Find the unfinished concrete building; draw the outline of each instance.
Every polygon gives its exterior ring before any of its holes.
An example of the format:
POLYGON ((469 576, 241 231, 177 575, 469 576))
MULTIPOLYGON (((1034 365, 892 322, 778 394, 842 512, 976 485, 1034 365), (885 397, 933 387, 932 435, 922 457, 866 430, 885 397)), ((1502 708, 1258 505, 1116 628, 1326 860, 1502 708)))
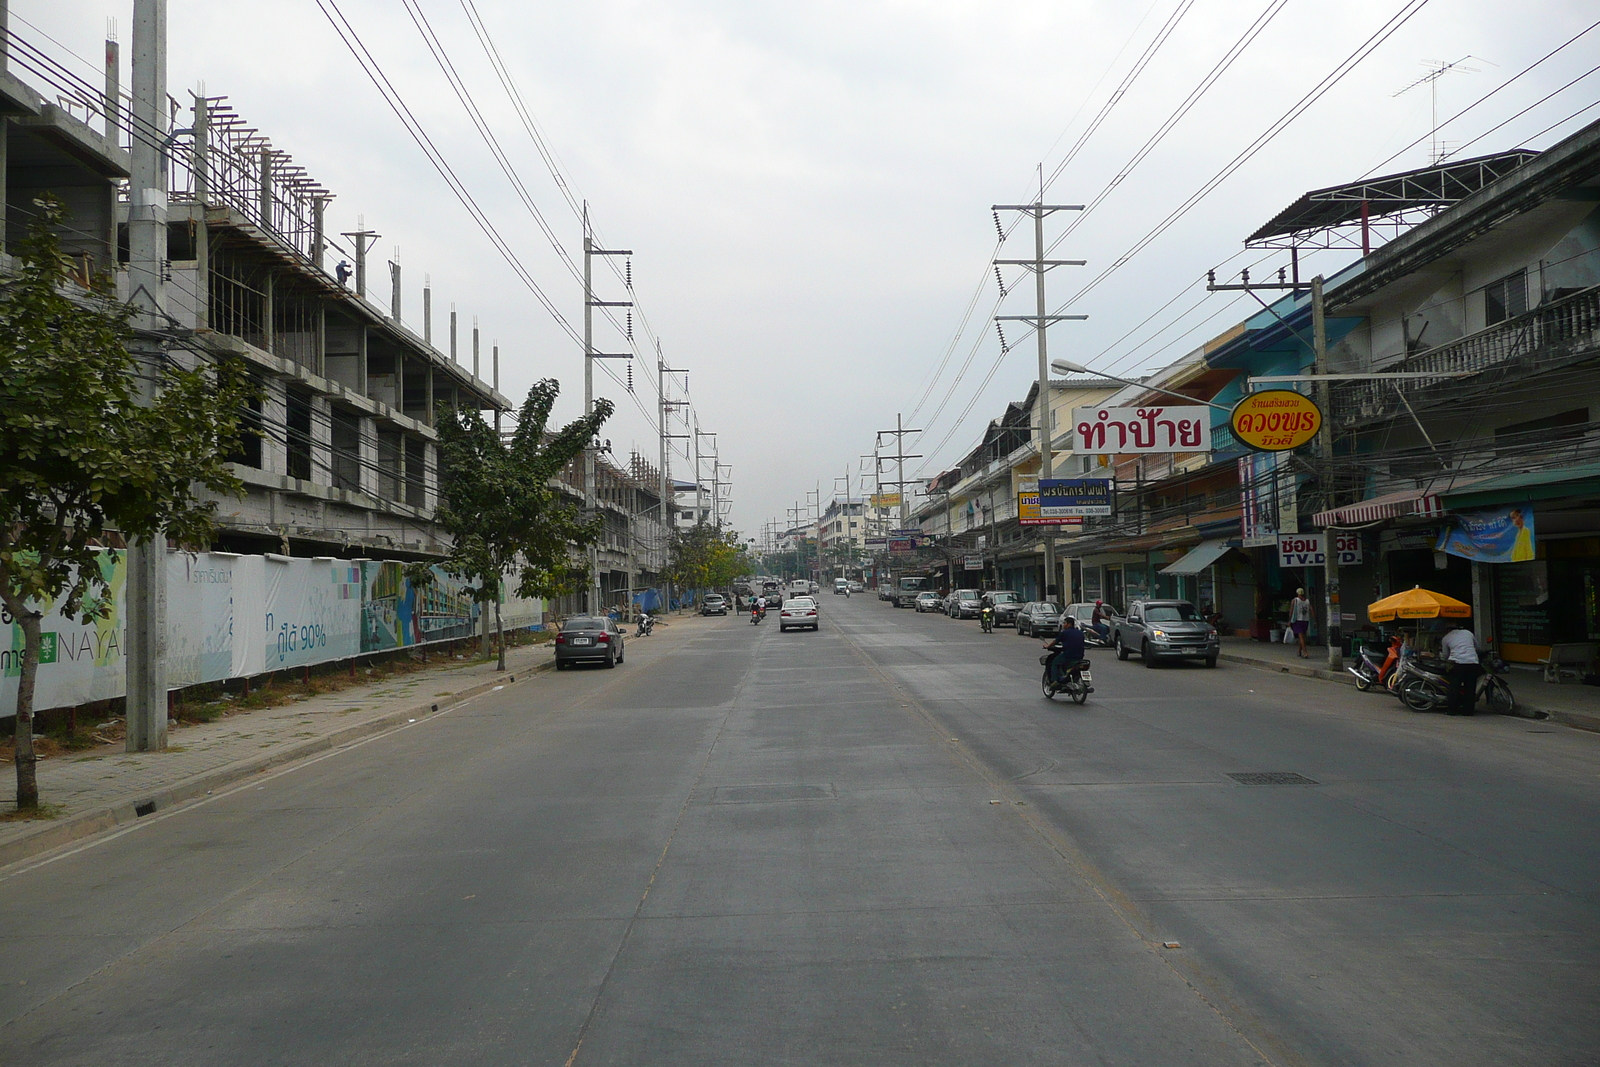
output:
MULTIPOLYGON (((228 354, 245 360, 259 382, 263 399, 251 414, 251 432, 233 464, 248 489, 245 498, 221 500, 216 548, 245 553, 389 558, 438 556, 448 547, 431 520, 437 500, 436 416, 445 404, 499 415, 512 407, 496 388, 498 356, 483 360, 475 325, 470 330, 471 365, 458 359, 456 316, 450 313, 448 352, 432 344, 429 297, 425 290, 421 336, 402 322, 400 267, 390 263, 383 304, 369 298, 366 254, 374 235, 329 235, 323 229, 331 194, 219 98, 193 97, 185 104, 170 100, 174 128, 168 143, 168 260, 165 289, 172 352, 179 359, 228 354)), ((79 264, 81 282, 126 260, 130 127, 117 73, 117 45, 107 41, 106 87, 93 92, 17 33, 0 30, 10 47, 0 61, 0 126, 8 248, 38 218, 37 198, 50 193, 71 213, 60 231, 63 249, 79 264), (18 71, 57 91, 54 103, 15 75, 18 71)), ((125 270, 119 278, 119 296, 128 297, 125 270)))

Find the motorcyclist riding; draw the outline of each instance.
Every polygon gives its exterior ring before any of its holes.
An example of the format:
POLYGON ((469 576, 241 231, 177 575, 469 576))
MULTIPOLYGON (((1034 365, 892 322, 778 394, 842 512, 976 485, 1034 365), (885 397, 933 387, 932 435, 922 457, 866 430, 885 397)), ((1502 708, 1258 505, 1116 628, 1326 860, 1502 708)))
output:
POLYGON ((1085 637, 1083 631, 1076 626, 1074 617, 1068 615, 1063 618, 1062 627, 1054 639, 1044 647, 1053 654, 1049 664, 1052 678, 1055 683, 1061 683, 1066 670, 1085 659, 1085 637))
POLYGON ((1111 616, 1110 610, 1105 607, 1102 600, 1096 599, 1090 624, 1099 636, 1101 641, 1105 643, 1109 638, 1109 628, 1108 621, 1111 616))
POLYGON ((992 633, 994 624, 995 614, 995 609, 992 603, 985 601, 980 611, 979 619, 983 633, 992 633))
POLYGON ((766 596, 762 595, 756 598, 751 610, 752 624, 758 624, 766 613, 767 601, 766 596))

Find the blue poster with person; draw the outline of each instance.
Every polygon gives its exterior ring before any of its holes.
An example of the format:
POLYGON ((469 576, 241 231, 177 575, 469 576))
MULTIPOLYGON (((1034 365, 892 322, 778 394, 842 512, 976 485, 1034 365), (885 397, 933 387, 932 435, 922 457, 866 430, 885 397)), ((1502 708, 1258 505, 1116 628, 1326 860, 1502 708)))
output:
POLYGON ((1505 563, 1533 561, 1536 557, 1536 542, 1534 513, 1530 504, 1458 513, 1450 526, 1441 531, 1434 550, 1485 563, 1505 563))

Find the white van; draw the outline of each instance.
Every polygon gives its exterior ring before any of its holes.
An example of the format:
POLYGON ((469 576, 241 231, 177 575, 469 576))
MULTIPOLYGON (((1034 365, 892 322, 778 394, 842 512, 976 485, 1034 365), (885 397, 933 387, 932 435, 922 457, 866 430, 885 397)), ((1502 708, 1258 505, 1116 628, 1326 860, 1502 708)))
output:
POLYGON ((847 578, 839 577, 834 580, 833 594, 837 595, 841 594, 848 595, 850 592, 850 583, 847 578))

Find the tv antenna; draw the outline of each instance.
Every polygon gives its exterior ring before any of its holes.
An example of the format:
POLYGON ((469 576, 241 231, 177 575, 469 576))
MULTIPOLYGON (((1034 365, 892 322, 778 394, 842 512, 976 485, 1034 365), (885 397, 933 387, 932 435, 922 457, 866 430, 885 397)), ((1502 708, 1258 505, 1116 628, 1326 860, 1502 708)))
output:
POLYGON ((1478 73, 1481 69, 1464 65, 1470 60, 1490 62, 1468 54, 1455 61, 1424 60, 1423 65, 1429 68, 1429 72, 1391 95, 1392 99, 1398 97, 1421 85, 1428 84, 1430 95, 1430 164, 1438 165, 1449 153, 1438 137, 1439 128, 1437 100, 1438 82, 1445 74, 1453 72, 1466 73, 1478 73))

